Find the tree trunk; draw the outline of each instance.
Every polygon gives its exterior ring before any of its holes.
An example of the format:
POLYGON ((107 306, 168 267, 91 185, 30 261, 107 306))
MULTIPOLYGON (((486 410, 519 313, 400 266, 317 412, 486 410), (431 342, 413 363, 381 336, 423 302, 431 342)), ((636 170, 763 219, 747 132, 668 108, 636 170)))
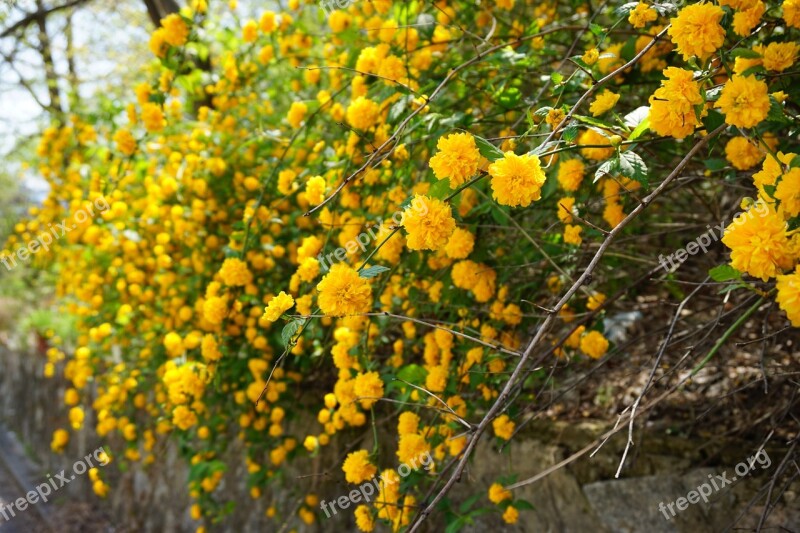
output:
POLYGON ((45 11, 42 0, 37 0, 36 3, 38 14, 36 21, 38 28, 39 51, 45 68, 45 77, 50 99, 49 106, 51 112, 53 116, 61 116, 64 111, 62 107, 58 77, 53 60, 51 43, 47 30, 45 11))
POLYGON ((160 27, 160 20, 170 14, 178 12, 180 8, 178 4, 175 0, 143 0, 146 6, 151 20, 156 27, 160 27))

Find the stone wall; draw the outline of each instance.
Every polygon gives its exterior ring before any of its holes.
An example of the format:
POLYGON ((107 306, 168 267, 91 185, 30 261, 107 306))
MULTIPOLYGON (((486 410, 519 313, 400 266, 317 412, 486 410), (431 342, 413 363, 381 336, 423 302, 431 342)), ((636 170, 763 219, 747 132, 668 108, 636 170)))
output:
MULTIPOLYGON (((638 437, 620 480, 613 479, 626 438, 623 432, 611 440, 592 459, 587 456, 535 483, 517 490, 514 496, 531 502, 535 509, 523 512, 515 527, 504 526, 496 512, 482 515, 464 531, 617 532, 697 532, 721 530, 742 511, 745 525, 757 524, 763 501, 744 511, 751 496, 763 485, 771 469, 758 472, 713 496, 708 504, 696 504, 668 521, 658 510, 659 502, 670 502, 687 494, 711 474, 718 474, 753 454, 758 444, 719 440, 712 444, 652 433, 638 437)), ((71 468, 73 463, 102 444, 90 429, 93 421, 87 419, 84 430, 73 437, 63 455, 50 452, 51 433, 66 423, 67 415, 62 400, 66 384, 61 378, 45 379, 42 374, 45 358, 42 353, 0 348, 0 421, 15 432, 33 466, 33 483, 41 482, 45 474, 71 468)), ((92 493, 87 476, 80 477, 60 492, 55 505, 67 505, 68 501, 96 502, 116 531, 169 532, 193 531, 197 525, 190 518, 186 484, 188 470, 171 440, 158 447, 156 462, 148 467, 137 465, 122 474, 112 462, 103 472, 113 488, 106 501, 99 501, 92 493)), ((329 501, 350 492, 338 467, 354 435, 338 435, 322 456, 308 461, 297 461, 275 485, 256 502, 248 495, 242 452, 234 443, 223 458, 230 469, 218 490, 236 503, 236 510, 220 524, 209 526, 209 531, 273 531, 276 527, 263 516, 270 503, 281 509, 297 509, 305 494, 312 491, 329 501)), ((604 426, 590 422, 579 424, 536 422, 502 454, 492 447, 491 439, 484 439, 464 476, 451 494, 454 507, 498 479, 516 472, 519 480, 535 475, 589 444, 602 432, 604 426)), ((797 480, 767 523, 797 530, 800 526, 800 500, 796 500, 799 488, 797 480)), ((320 512, 320 521, 308 528, 296 519, 290 525, 300 531, 355 531, 350 513, 327 518, 320 512)), ((438 512, 426 527, 427 531, 443 531, 444 517, 438 512)), ((386 457, 393 454, 391 435, 381 439, 386 457)), ((775 449, 771 455, 774 469, 784 454, 775 449)), ((492 507, 486 499, 480 506, 492 507)), ((299 426, 313 422, 293 422, 299 426)))

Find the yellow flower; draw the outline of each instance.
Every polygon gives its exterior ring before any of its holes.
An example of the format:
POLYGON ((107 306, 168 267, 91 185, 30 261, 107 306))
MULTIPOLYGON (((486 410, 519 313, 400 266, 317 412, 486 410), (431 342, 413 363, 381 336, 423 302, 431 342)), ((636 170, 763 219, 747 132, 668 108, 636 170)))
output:
POLYGON ((731 263, 733 267, 765 281, 793 267, 797 256, 797 245, 791 240, 787 225, 782 215, 776 212, 774 206, 760 199, 745 212, 737 216, 725 230, 722 242, 731 249, 731 263))
POLYGON ((309 435, 304 440, 303 446, 310 452, 314 452, 319 446, 319 441, 317 437, 309 435))
POLYGON ((756 25, 758 24, 765 11, 766 7, 762 1, 758 1, 745 10, 739 11, 734 14, 732 26, 735 34, 742 37, 748 36, 756 25))
POLYGON ((800 265, 798 265, 792 274, 776 276, 777 281, 776 285, 777 291, 776 300, 780 308, 785 311, 788 318, 794 327, 800 327, 800 265))
POLYGON ((593 116, 599 116, 605 113, 614 107, 621 96, 608 90, 604 90, 601 94, 597 96, 590 106, 589 109, 593 116))
POLYGON ((793 42, 787 42, 783 43, 770 43, 765 49, 762 54, 763 60, 763 66, 768 70, 781 72, 790 67, 795 63, 800 45, 793 42))
POLYGON ((172 357, 176 357, 181 355, 185 350, 183 340, 179 334, 175 332, 170 332, 164 337, 163 343, 167 351, 172 357))
POLYGON ((500 504, 501 502, 512 498, 512 493, 509 491, 503 488, 503 486, 498 483, 493 483, 490 487, 488 493, 489 500, 493 503, 500 504))
POLYGON ((407 246, 409 250, 437 250, 445 246, 455 230, 455 223, 450 206, 439 199, 420 195, 415 195, 410 204, 403 212, 401 223, 408 233, 407 246))
POLYGON ((355 378, 353 391, 357 398, 360 398, 360 404, 362 408, 367 409, 371 408, 384 394, 384 384, 378 372, 359 373, 355 378))
POLYGON ((780 206, 787 217, 793 217, 800 214, 800 168, 794 167, 784 174, 778 183, 774 196, 776 199, 780 200, 780 206))
POLYGON ((149 49, 157 58, 165 58, 169 46, 165 39, 166 31, 164 28, 158 27, 151 35, 149 42, 149 49))
POLYGON ((554 108, 549 110, 546 116, 545 121, 550 127, 554 129, 565 119, 565 113, 562 109, 554 108))
POLYGON ((356 526, 362 531, 366 533, 372 532, 374 528, 374 521, 370 510, 367 505, 359 505, 356 509, 354 514, 355 516, 356 526))
POLYGON ((581 155, 589 159, 600 161, 610 158, 614 153, 614 147, 612 146, 608 137, 591 128, 582 131, 576 142, 580 145, 585 147, 580 150, 581 155))
POLYGON ((481 157, 473 136, 468 133, 455 133, 440 138, 437 144, 438 152, 430 159, 429 164, 438 180, 450 178, 450 188, 454 189, 466 182, 476 173, 480 165, 481 157))
POLYGON ((265 33, 270 33, 274 31, 276 27, 276 13, 272 11, 266 11, 260 16, 259 23, 261 31, 265 33))
POLYGON ((368 279, 360 277, 356 270, 343 263, 338 263, 333 266, 328 274, 316 285, 319 292, 318 301, 319 308, 327 315, 339 317, 349 315, 368 312, 372 306, 372 288, 368 279))
POLYGON ((559 162, 559 167, 557 175, 557 179, 562 189, 568 192, 573 192, 578 190, 585 175, 585 165, 580 159, 570 159, 559 162))
POLYGON ((228 313, 227 301, 224 298, 215 296, 207 299, 204 303, 203 308, 203 313, 204 317, 209 323, 217 325, 222 323, 228 313))
POLYGON ((135 140, 128 129, 122 128, 115 132, 113 139, 118 148, 124 155, 129 156, 135 152, 137 145, 135 140))
POLYGON ((302 102, 293 102, 291 105, 287 115, 287 120, 293 129, 299 129, 304 119, 307 112, 307 105, 302 102))
POLYGON ((580 350, 590 357, 597 359, 603 356, 608 351, 609 343, 607 340, 600 332, 594 331, 590 331, 581 337, 580 344, 580 350))
POLYGON ((558 202, 557 215, 560 221, 566 224, 572 223, 573 219, 572 214, 574 209, 575 201, 574 197, 563 197, 558 202))
POLYGON ((582 226, 574 225, 565 226, 563 238, 565 243, 578 246, 582 243, 582 238, 580 235, 583 229, 582 226))
POLYGON ((189 29, 184 20, 179 14, 174 13, 162 19, 161 24, 165 31, 164 38, 171 46, 181 46, 186 43, 189 33, 189 29))
POLYGON ((290 309, 295 303, 293 298, 291 295, 287 295, 283 290, 277 296, 273 297, 265 308, 262 319, 271 322, 277 321, 283 313, 290 309))
POLYGON ((460 228, 456 228, 447 243, 444 249, 447 256, 453 259, 465 259, 472 252, 474 245, 475 237, 470 231, 460 228))
POLYGON ((148 102, 142 105, 142 120, 145 127, 148 132, 157 132, 163 130, 166 124, 162 110, 160 106, 152 102, 148 102))
POLYGON ((328 23, 333 33, 340 33, 346 30, 351 24, 351 16, 346 12, 342 10, 334 10, 330 15, 328 19, 328 23))
POLYGON ((725 29, 719 24, 724 14, 723 9, 712 4, 704 3, 699 3, 684 7, 679 11, 677 16, 671 19, 671 25, 668 32, 677 48, 686 61, 694 55, 703 60, 708 58, 722 46, 725 38, 725 29))
POLYGON ((675 67, 669 67, 663 72, 667 79, 663 80, 660 86, 649 99, 650 107, 649 116, 651 129, 660 135, 670 136, 681 139, 693 133, 696 127, 702 125, 695 111, 695 106, 702 104, 703 100, 698 82, 693 81, 693 72, 675 67))
POLYGON ((426 388, 433 392, 441 392, 445 390, 447 384, 448 372, 448 367, 441 365, 430 367, 426 379, 426 388))
POLYGON ((348 124, 354 128, 361 130, 366 130, 377 125, 380 115, 380 106, 375 102, 363 96, 359 96, 348 106, 346 114, 348 124))
POLYGON ((66 430, 62 429, 58 429, 54 431, 51 443, 51 448, 53 452, 57 453, 61 453, 69 441, 69 434, 66 430))
POLYGON ((419 426, 420 420, 419 416, 412 412, 406 411, 401 414, 398 418, 398 434, 401 435, 415 433, 419 430, 419 426))
POLYGON ((769 153, 764 162, 760 171, 753 174, 753 180, 756 187, 760 189, 767 185, 775 185, 778 178, 782 175, 783 171, 782 164, 788 166, 797 154, 789 153, 777 152, 777 159, 773 154, 769 153))
POLYGON ((251 20, 246 21, 243 27, 243 32, 242 37, 244 42, 248 43, 252 43, 257 39, 258 35, 258 26, 255 20, 251 20))
POLYGON ((308 202, 312 205, 318 205, 322 203, 325 198, 326 182, 324 178, 320 176, 314 176, 308 180, 305 191, 308 202))
POLYGON ((369 460, 369 455, 367 450, 360 450, 349 453, 343 464, 342 469, 345 474, 346 479, 348 483, 358 484, 371 479, 375 476, 377 469, 369 460))
POLYGON ((509 524, 513 524, 517 522, 519 515, 519 513, 515 507, 509 506, 505 511, 502 516, 503 520, 509 524))
POLYGON ((220 277, 225 284, 229 286, 244 286, 250 284, 252 281, 252 275, 248 268, 246 263, 237 258, 227 258, 221 267, 219 273, 220 277))
POLYGON ((204 359, 211 362, 219 360, 222 356, 222 354, 218 347, 218 343, 212 334, 206 334, 203 338, 201 344, 201 354, 204 359))
POLYGON ((746 138, 741 136, 737 136, 732 138, 726 145, 725 150, 727 160, 738 170, 747 170, 757 165, 764 158, 765 154, 752 142, 746 138))
POLYGON ((632 25, 635 28, 639 29, 644 27, 648 23, 656 20, 658 16, 657 12, 653 8, 642 2, 638 2, 634 9, 630 11, 628 20, 632 25))
POLYGON ((410 467, 414 467, 418 468, 422 464, 422 460, 426 454, 430 453, 430 446, 423 435, 413 433, 401 435, 399 439, 397 455, 401 463, 410 467))
POLYGON ((725 122, 733 126, 747 128, 755 126, 767 117, 770 106, 767 84, 753 76, 743 77, 735 74, 724 86, 716 105, 725 115, 725 122))
POLYGON ((184 405, 178 405, 173 411, 173 416, 172 421, 174 425, 180 429, 185 431, 197 424, 198 420, 194 412, 184 405))
POLYGON ((508 440, 512 437, 515 427, 515 423, 510 419, 508 415, 504 414, 495 419, 492 423, 494 432, 496 436, 504 440, 508 440))
POLYGON ((789 27, 800 28, 800 0, 784 0, 782 7, 784 20, 789 27))
POLYGON ((587 65, 592 66, 598 61, 599 57, 599 52, 597 48, 591 48, 584 53, 581 58, 587 65))
POLYGON ((508 150, 503 158, 496 161, 489 166, 488 171, 491 177, 491 186, 494 198, 502 205, 527 207, 533 201, 541 199, 541 188, 545 182, 546 176, 542 170, 538 156, 526 154, 519 156, 508 150))

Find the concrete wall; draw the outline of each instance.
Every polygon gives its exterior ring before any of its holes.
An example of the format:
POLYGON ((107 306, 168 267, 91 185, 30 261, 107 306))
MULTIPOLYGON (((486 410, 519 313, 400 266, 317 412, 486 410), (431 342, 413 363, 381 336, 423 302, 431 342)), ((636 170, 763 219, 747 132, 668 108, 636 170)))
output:
MULTIPOLYGON (((771 470, 758 473, 714 495, 709 505, 698 504, 667 521, 658 511, 658 502, 670 502, 696 488, 711 473, 719 473, 752 454, 758 444, 722 441, 712 444, 649 433, 646 438, 638 438, 621 480, 613 479, 624 444, 624 434, 609 441, 593 459, 586 457, 536 483, 515 492, 515 497, 527 499, 536 508, 522 513, 518 524, 512 528, 499 521, 499 512, 483 515, 465 531, 610 531, 686 532, 719 531, 746 506, 751 496, 762 486, 771 470), (707 458, 716 456, 717 466, 709 466, 707 458)), ((93 423, 87 419, 86 428, 72 439, 64 454, 56 455, 49 450, 53 430, 66 424, 67 416, 62 400, 66 385, 62 379, 45 379, 41 373, 46 360, 43 354, 0 348, 0 421, 15 432, 29 459, 35 460, 33 478, 66 469, 101 443, 91 430, 93 423)), ((60 492, 56 507, 74 502, 91 503, 120 531, 165 532, 193 531, 196 526, 188 516, 190 502, 186 485, 188 470, 171 441, 158 445, 157 461, 148 467, 137 465, 122 474, 113 463, 103 470, 112 487, 108 500, 100 502, 91 492, 88 476, 80 477, 60 492)), ((276 531, 275 523, 265 520, 264 511, 271 504, 286 510, 297 509, 304 495, 312 491, 329 501, 349 492, 339 466, 354 435, 336 437, 320 458, 295 462, 279 482, 256 502, 248 494, 242 451, 234 443, 223 458, 230 470, 218 490, 236 503, 236 510, 220 524, 210 526, 209 531, 276 531)), ((450 497, 457 503, 485 489, 500 476, 518 473, 518 479, 528 478, 569 456, 601 433, 603 426, 595 423, 571 424, 538 421, 500 455, 486 438, 450 497)), ((796 530, 800 527, 800 487, 798 481, 783 498, 768 523, 796 530)), ((299 531, 355 531, 351 516, 339 514, 308 528, 295 519, 291 525, 299 531)), ((764 506, 758 503, 745 513, 745 523, 755 525, 764 506)), ((442 531, 445 524, 441 512, 427 525, 427 531, 442 531)), ((393 453, 391 435, 381 439, 387 456, 393 453)), ((778 450, 773 452, 773 470, 784 455, 778 450)), ((484 497, 480 506, 492 507, 484 497)), ((4 456, 15 456, 3 449, 4 456)))

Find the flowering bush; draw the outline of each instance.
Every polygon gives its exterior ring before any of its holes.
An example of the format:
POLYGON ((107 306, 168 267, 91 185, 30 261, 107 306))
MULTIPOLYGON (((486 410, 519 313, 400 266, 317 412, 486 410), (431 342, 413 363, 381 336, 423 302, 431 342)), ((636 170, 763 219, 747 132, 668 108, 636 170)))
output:
MULTIPOLYGON (((50 195, 7 243, 8 252, 103 195, 111 208, 83 224, 36 262, 57 270, 64 309, 79 318, 78 348, 51 347, 46 374, 62 372, 72 385, 66 396, 71 428, 82 428, 85 408, 94 410, 98 435, 123 441, 118 460, 151 463, 158 440, 176 438, 192 467, 189 485, 195 520, 211 520, 225 512, 225 495, 216 490, 226 467, 218 457, 234 438, 245 447, 253 496, 278 479, 286 463, 308 461, 342 432, 364 433, 364 444, 341 461, 340 476, 354 484, 430 451, 435 466, 412 472, 409 484, 384 486, 375 502, 355 509, 357 524, 365 532, 382 523, 396 530, 420 523, 446 494, 482 435, 506 442, 517 433, 523 402, 536 402, 535 361, 600 359, 614 350, 601 327, 609 293, 629 286, 621 271, 636 240, 616 241, 670 215, 651 205, 686 173, 703 178, 708 195, 724 181, 739 180, 768 211, 765 216, 743 216, 724 233, 732 264, 713 269, 712 277, 775 300, 794 326, 800 326, 800 169, 796 71, 800 6, 795 2, 749 0, 685 5, 610 2, 599 12, 585 2, 407 3, 357 2, 321 23, 319 7, 290 0, 287 10, 224 26, 200 2, 164 19, 149 43, 155 60, 126 105, 109 102, 104 112, 51 126, 40 139, 38 170, 53 185, 50 195), (380 455, 371 433, 380 423, 397 456, 380 455), (383 222, 369 247, 358 246, 357 235, 400 212, 399 222, 383 222), (424 502, 441 471, 445 482, 424 502), (334 265, 324 267, 324 258, 339 248, 334 265)), ((526 505, 499 483, 482 489, 506 522, 514 523, 526 505)), ((311 493, 296 513, 306 523, 315 521, 317 496, 311 493)), ((66 427, 54 434, 53 449, 63 449, 69 437, 66 427)), ((292 509, 269 509, 275 520, 290 521, 292 509)), ((98 477, 94 489, 103 496, 109 489, 98 477)))

